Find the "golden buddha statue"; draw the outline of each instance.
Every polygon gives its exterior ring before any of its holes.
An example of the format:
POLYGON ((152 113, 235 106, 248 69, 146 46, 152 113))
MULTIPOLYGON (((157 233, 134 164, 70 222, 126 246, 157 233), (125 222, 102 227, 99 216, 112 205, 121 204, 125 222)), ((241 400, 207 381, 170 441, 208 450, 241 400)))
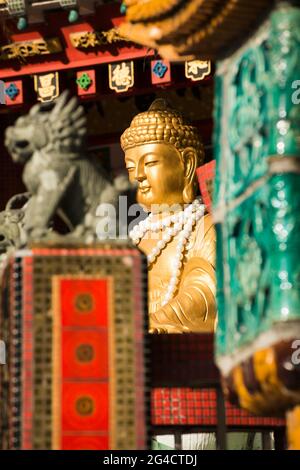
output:
POLYGON ((121 137, 121 146, 125 153, 125 159, 130 181, 137 184, 137 202, 150 214, 147 218, 136 225, 129 235, 137 246, 147 255, 149 280, 148 296, 149 302, 149 319, 150 333, 213 332, 216 316, 215 289, 215 230, 210 216, 201 202, 196 175, 196 168, 203 163, 204 149, 196 128, 187 124, 180 113, 172 109, 165 100, 157 98, 147 111, 137 115, 121 137))

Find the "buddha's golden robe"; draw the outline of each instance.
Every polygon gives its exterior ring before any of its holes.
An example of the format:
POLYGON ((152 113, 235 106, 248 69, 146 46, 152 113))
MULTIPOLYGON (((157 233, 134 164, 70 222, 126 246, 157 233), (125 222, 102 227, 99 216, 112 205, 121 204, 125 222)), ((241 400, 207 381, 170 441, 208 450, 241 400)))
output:
MULTIPOLYGON (((173 261, 177 251, 178 236, 174 238, 162 251, 160 255, 149 269, 149 303, 150 329, 162 332, 210 332, 214 331, 216 315, 215 288, 215 246, 216 242, 215 229, 210 215, 206 214, 195 225, 191 237, 186 246, 183 270, 177 292, 171 301, 162 306, 173 270, 173 261)), ((147 255, 158 240, 146 239, 141 241, 140 247, 147 255)))

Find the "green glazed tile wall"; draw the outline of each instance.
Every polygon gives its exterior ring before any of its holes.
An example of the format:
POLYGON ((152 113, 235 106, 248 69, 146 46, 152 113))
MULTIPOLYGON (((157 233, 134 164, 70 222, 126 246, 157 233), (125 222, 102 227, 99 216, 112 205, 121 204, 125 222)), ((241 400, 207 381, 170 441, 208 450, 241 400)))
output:
POLYGON ((215 132, 214 141, 217 164, 214 200, 214 213, 217 224, 217 291, 218 303, 217 356, 229 354, 250 343, 262 332, 268 330, 276 322, 300 319, 300 165, 294 162, 300 155, 300 104, 295 103, 295 81, 300 79, 300 8, 286 4, 278 7, 247 43, 228 59, 218 64, 216 82, 215 117, 215 132))

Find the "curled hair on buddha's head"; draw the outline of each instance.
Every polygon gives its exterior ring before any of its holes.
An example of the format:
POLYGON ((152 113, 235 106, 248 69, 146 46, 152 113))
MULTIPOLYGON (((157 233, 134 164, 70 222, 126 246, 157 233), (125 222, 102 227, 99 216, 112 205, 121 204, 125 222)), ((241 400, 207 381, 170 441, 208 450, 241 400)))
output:
POLYGON ((121 137, 121 146, 124 151, 140 145, 152 143, 165 143, 173 145, 180 153, 184 159, 184 150, 188 148, 195 149, 197 156, 197 166, 203 165, 204 156, 204 148, 198 131, 196 127, 190 125, 180 112, 172 108, 165 99, 156 99, 151 105, 148 111, 140 113, 134 117, 129 127, 124 132, 121 137))

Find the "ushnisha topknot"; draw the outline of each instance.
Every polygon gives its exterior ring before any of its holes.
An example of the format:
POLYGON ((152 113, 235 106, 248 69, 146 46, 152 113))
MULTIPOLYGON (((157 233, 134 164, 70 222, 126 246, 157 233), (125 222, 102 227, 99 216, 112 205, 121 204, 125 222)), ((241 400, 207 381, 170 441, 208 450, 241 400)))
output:
POLYGON ((198 159, 198 167, 203 163, 204 155, 204 148, 198 130, 187 122, 179 111, 173 109, 165 99, 156 99, 151 105, 148 111, 140 113, 134 117, 129 127, 124 132, 121 137, 121 146, 124 151, 142 144, 155 143, 167 143, 172 144, 177 150, 182 151, 188 147, 192 147, 197 151, 198 159))

